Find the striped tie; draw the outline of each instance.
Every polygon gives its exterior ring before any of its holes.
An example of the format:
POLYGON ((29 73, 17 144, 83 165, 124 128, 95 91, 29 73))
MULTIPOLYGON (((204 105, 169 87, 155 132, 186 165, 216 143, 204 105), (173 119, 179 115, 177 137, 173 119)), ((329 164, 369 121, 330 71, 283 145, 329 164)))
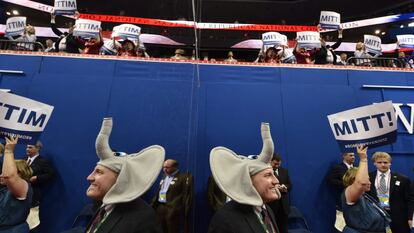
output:
POLYGON ((378 190, 380 195, 381 194, 387 194, 387 188, 385 179, 385 175, 383 172, 380 176, 379 186, 378 190))
POLYGON ((265 223, 267 230, 268 233, 275 233, 274 230, 274 228, 268 213, 266 209, 264 208, 263 207, 261 213, 264 224, 265 223))

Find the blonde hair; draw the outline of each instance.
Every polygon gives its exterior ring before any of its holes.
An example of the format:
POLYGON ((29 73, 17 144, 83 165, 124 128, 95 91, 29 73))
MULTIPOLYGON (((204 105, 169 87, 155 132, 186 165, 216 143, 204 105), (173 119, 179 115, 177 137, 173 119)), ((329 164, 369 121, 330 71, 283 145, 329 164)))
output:
POLYGON ((385 152, 375 152, 372 157, 372 161, 375 162, 376 162, 377 159, 385 159, 389 161, 387 162, 391 162, 392 160, 391 156, 387 153, 385 152))
POLYGON ((27 181, 29 181, 32 176, 33 172, 32 168, 30 168, 25 160, 15 160, 16 166, 19 176, 23 179, 27 181))
POLYGON ((353 167, 349 169, 348 169, 346 173, 344 175, 342 179, 343 181, 344 186, 347 187, 354 183, 357 171, 358 171, 358 169, 357 167, 353 167))

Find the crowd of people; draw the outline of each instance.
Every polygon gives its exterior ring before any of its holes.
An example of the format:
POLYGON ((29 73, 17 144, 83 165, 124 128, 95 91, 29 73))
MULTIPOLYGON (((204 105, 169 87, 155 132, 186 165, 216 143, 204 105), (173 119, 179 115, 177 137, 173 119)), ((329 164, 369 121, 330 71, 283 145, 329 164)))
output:
MULTIPOLYGON (((321 47, 312 49, 300 48, 297 45, 292 48, 286 45, 280 45, 264 49, 263 46, 254 62, 267 63, 308 64, 321 64, 344 65, 394 67, 405 68, 413 68, 413 60, 414 54, 409 50, 400 50, 396 49, 394 54, 380 57, 378 55, 371 54, 367 51, 363 42, 357 42, 353 53, 336 51, 342 43, 343 39, 341 28, 338 32, 338 40, 334 43, 327 43, 321 36, 321 47)), ((51 29, 58 38, 50 38, 45 41, 45 45, 38 46, 34 27, 30 25, 27 26, 25 32, 17 38, 7 37, 14 43, 7 48, 19 50, 42 50, 45 52, 60 52, 82 54, 94 54, 129 57, 150 57, 143 42, 138 39, 118 38, 114 36, 109 39, 104 38, 101 33, 97 38, 84 38, 73 35, 74 24, 69 24, 68 32, 63 32, 58 29, 56 25, 56 15, 52 12, 50 24, 51 29)), ((239 60, 247 61, 244 58, 236 59, 232 51, 228 51, 227 58, 215 58, 209 57, 207 53, 202 53, 199 59, 205 61, 213 61, 236 62, 239 60)), ((178 48, 170 58, 176 60, 195 60, 195 53, 192 49, 192 56, 185 56, 186 51, 182 48, 178 48)), ((78 19, 80 13, 76 13, 74 18, 78 19)), ((316 30, 321 31, 319 24, 316 30)))

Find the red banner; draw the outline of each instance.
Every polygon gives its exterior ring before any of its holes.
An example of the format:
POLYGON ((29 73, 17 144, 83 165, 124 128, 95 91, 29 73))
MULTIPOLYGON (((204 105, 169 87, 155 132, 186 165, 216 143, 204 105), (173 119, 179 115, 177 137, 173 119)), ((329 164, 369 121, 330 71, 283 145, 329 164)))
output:
POLYGON ((152 19, 136 17, 119 16, 109 15, 87 14, 81 14, 79 18, 94 20, 104 22, 131 23, 130 24, 146 25, 168 27, 195 28, 199 29, 210 30, 229 30, 252 31, 272 31, 287 32, 310 31, 316 31, 316 26, 286 25, 276 25, 254 24, 237 24, 215 23, 195 23, 191 21, 172 21, 156 19, 152 19))

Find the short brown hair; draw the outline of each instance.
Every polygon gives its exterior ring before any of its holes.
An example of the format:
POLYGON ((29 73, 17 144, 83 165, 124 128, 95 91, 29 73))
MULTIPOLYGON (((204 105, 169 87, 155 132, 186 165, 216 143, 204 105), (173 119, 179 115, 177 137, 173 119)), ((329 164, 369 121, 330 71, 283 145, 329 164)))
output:
POLYGON ((32 176, 33 172, 31 168, 30 168, 25 160, 15 160, 16 166, 19 176, 23 179, 27 181, 29 181, 32 176))
POLYGON ((343 181, 344 186, 347 187, 354 183, 356 175, 358 169, 357 167, 353 167, 349 169, 348 169, 346 173, 344 175, 342 179, 343 181))
POLYGON ((385 159, 389 161, 390 163, 392 160, 392 159, 390 155, 388 153, 384 152, 375 152, 372 157, 372 161, 374 162, 378 159, 385 159))

